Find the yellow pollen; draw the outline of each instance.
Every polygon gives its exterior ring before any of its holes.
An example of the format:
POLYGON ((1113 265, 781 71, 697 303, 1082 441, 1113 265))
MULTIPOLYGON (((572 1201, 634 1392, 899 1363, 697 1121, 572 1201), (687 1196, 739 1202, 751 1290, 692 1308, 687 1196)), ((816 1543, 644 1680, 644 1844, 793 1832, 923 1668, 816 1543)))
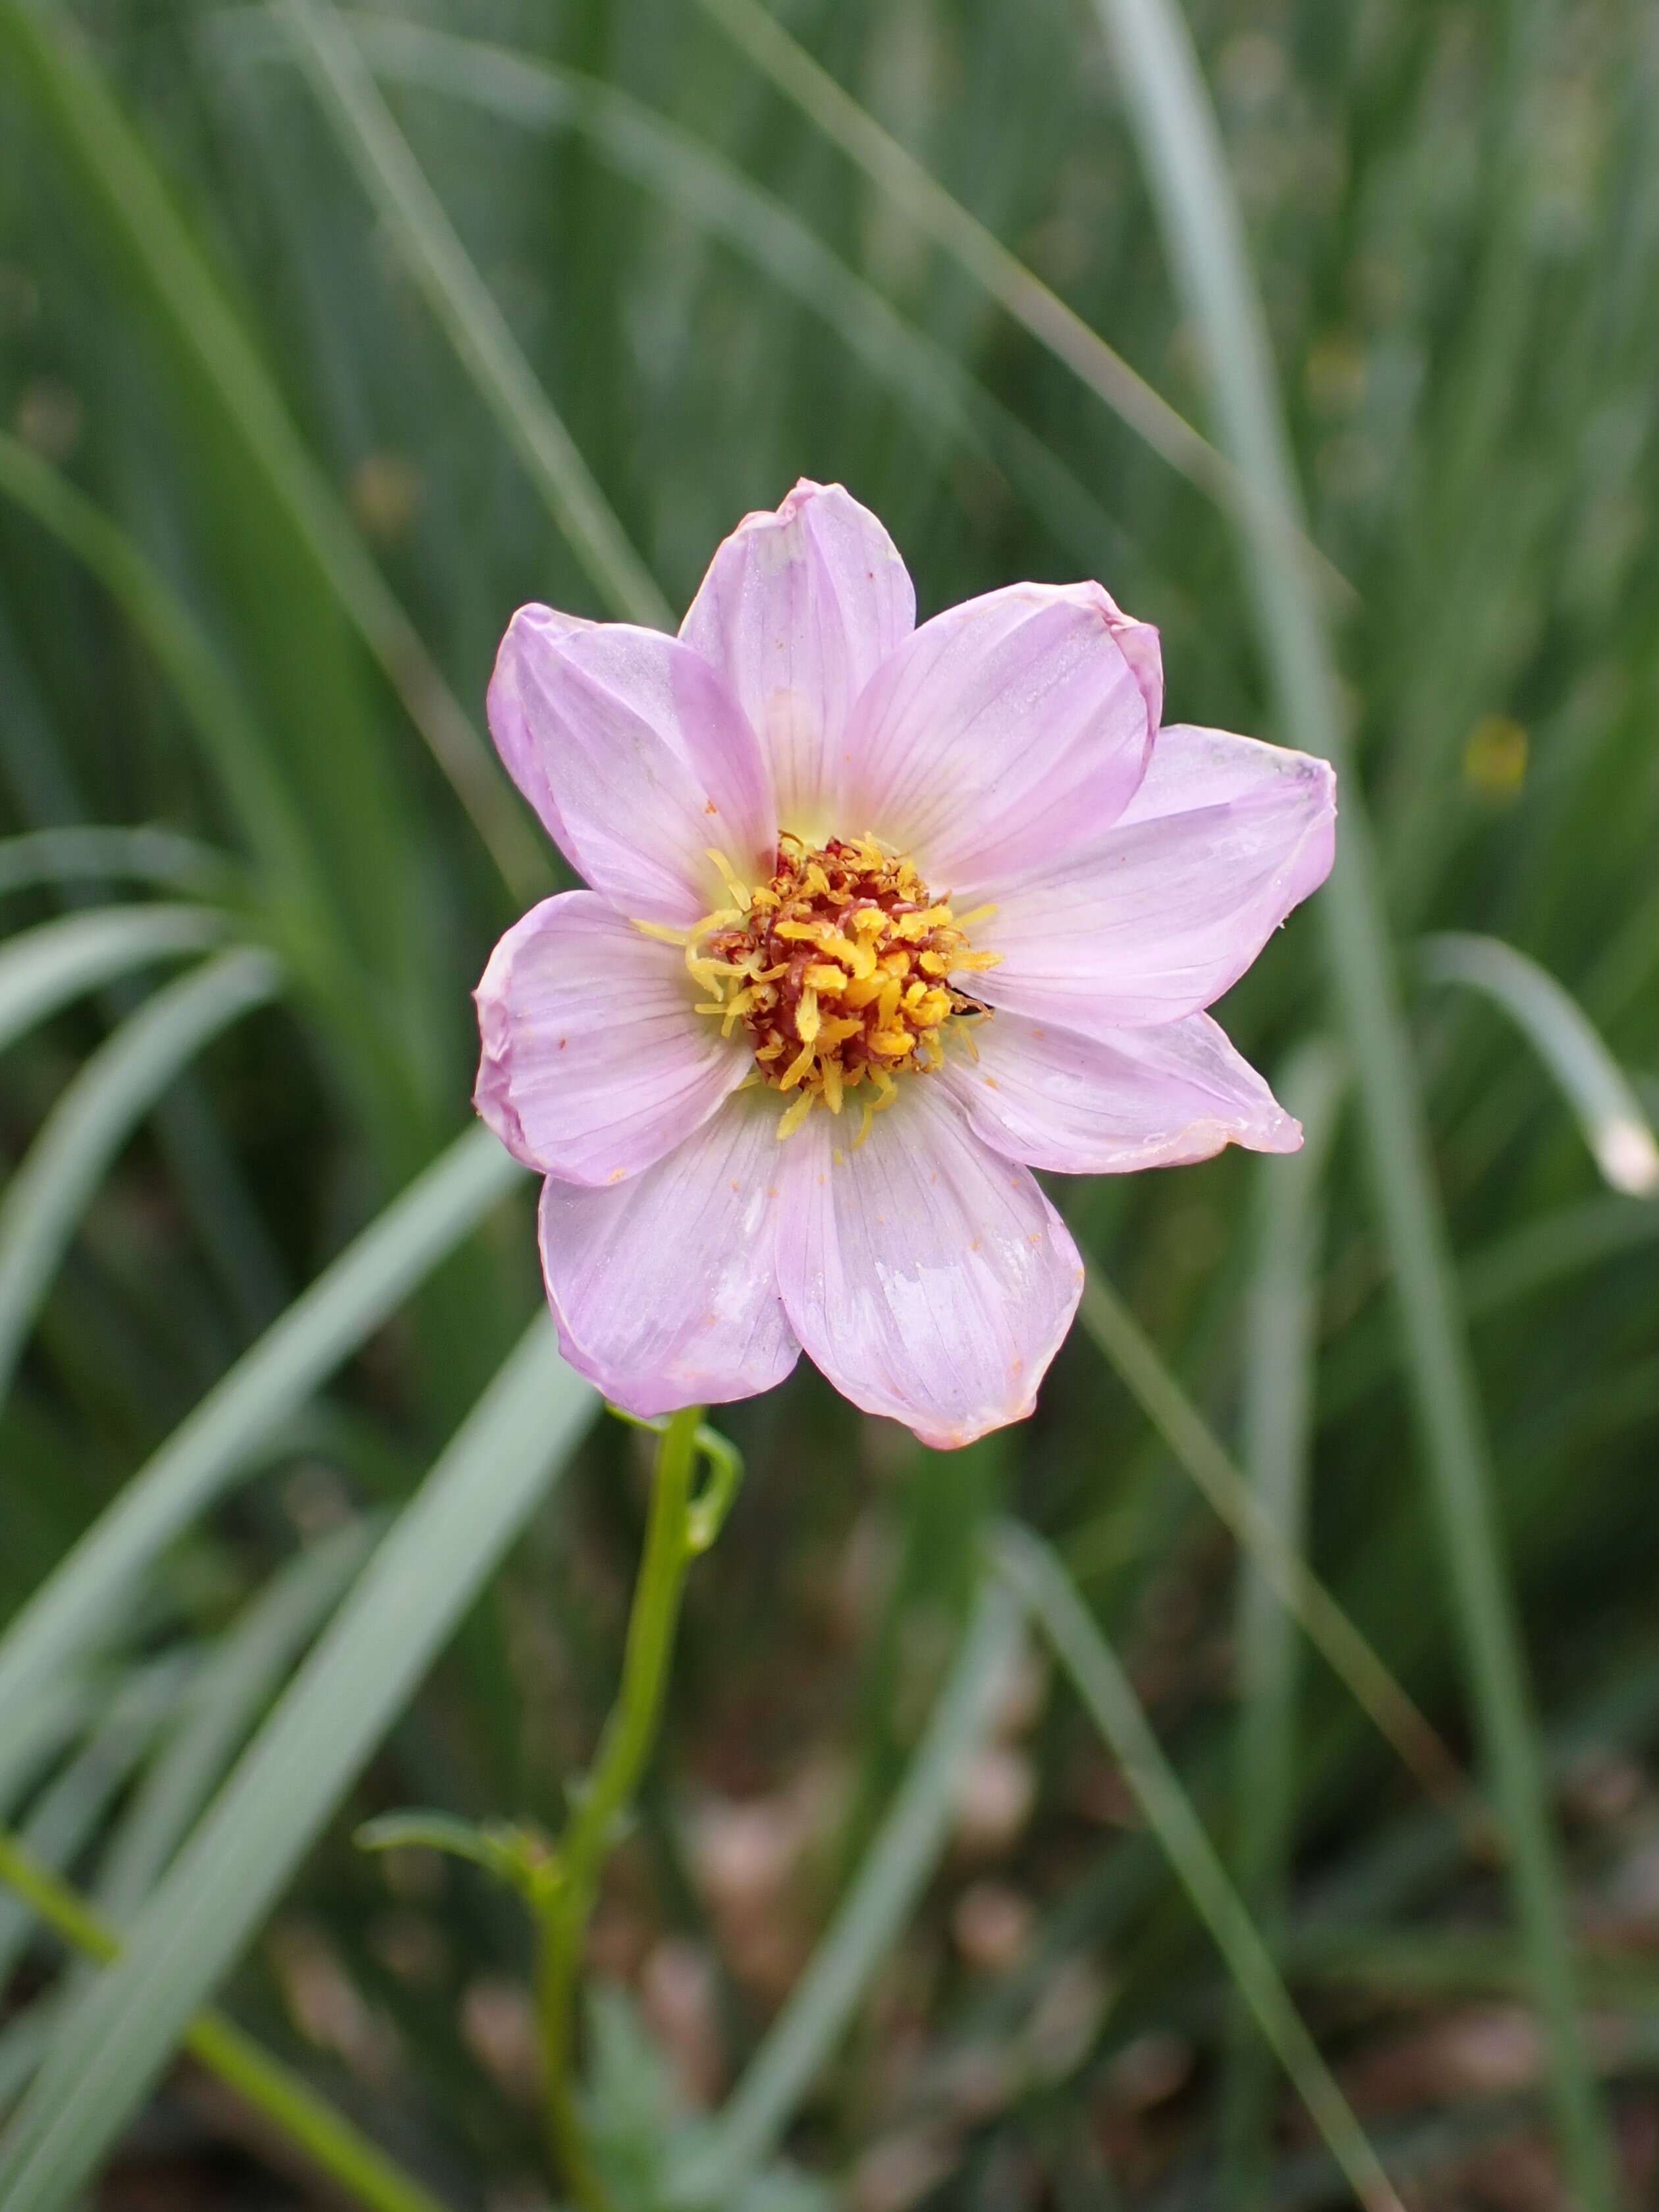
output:
POLYGON ((896 1097, 900 1082, 944 1066, 946 1040, 957 1034, 971 1051, 969 1030, 988 1010, 949 980, 953 975, 996 965, 998 955, 970 947, 966 926, 988 919, 995 909, 983 906, 961 919, 921 881, 913 860, 886 850, 871 834, 814 847, 785 832, 769 881, 745 885, 721 851, 708 848, 730 899, 687 931, 641 922, 644 933, 682 947, 687 970, 697 987, 696 1012, 718 1021, 728 1037, 744 1025, 756 1062, 743 1087, 761 1086, 781 1095, 777 1136, 791 1135, 819 1103, 838 1116, 853 1092, 862 1114, 853 1150, 867 1137, 873 1116, 896 1097))

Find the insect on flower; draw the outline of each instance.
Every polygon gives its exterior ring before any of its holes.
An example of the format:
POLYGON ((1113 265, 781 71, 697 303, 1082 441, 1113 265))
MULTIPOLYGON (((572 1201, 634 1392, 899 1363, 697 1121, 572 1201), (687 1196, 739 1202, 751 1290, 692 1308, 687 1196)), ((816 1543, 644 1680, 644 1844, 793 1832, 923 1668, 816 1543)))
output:
POLYGON ((801 483, 776 512, 750 514, 720 548, 678 637, 522 608, 506 634, 489 691, 489 724, 506 766, 588 889, 546 899, 502 938, 477 994, 483 1048, 476 1104, 513 1153, 547 1178, 539 1215, 544 1274, 566 1358, 620 1405, 641 1415, 760 1393, 787 1376, 803 1348, 844 1395, 939 1446, 957 1445, 1025 1413, 1077 1308, 1083 1270, 1073 1240, 1030 1170, 1097 1175, 1200 1160, 1232 1142, 1264 1152, 1294 1150, 1301 1131, 1203 1010, 1239 978, 1285 915, 1325 878, 1334 851, 1334 779, 1323 763, 1237 736, 1160 722, 1163 672, 1156 630, 1122 614, 1098 585, 1012 585, 915 624, 912 583, 884 528, 840 487, 801 483))

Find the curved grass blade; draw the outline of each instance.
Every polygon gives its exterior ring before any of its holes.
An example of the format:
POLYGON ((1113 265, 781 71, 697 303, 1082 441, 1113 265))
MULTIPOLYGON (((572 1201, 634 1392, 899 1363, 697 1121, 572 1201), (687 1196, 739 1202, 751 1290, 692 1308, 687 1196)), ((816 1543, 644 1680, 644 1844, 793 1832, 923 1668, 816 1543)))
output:
POLYGON ((70 2008, 46 2063, 18 2111, 0 2163, 0 2197, 9 2212, 59 2212, 87 2182, 168 2063, 203 2001, 235 1963, 436 1656, 517 1537, 599 1406, 598 1397, 558 1359, 550 1319, 544 1313, 532 1324, 388 1534, 328 1630, 221 1790, 179 1858, 135 1918, 121 1955, 70 2008))
MULTIPOLYGON (((878 291, 831 252, 795 213, 677 125, 611 85, 531 56, 404 22, 353 14, 351 35, 376 76, 466 102, 532 129, 568 129, 581 135, 608 167, 729 246, 825 325, 892 392, 931 440, 943 427, 990 459, 1047 523, 1091 567, 1124 532, 1049 447, 963 368, 953 356, 900 316, 878 291)), ((236 19, 222 29, 256 52, 255 26, 236 19)), ((1181 596, 1173 582, 1165 587, 1172 602, 1181 596)))
MULTIPOLYGON (((195 1665, 192 1655, 176 1651, 134 1671, 119 1684, 88 1739, 37 1796, 22 1826, 22 1840, 32 1854, 55 1867, 70 1866, 94 1833, 112 1803, 149 1753, 185 1689, 195 1665)), ((0 1993, 3 1993, 28 1935, 28 1916, 17 1899, 0 1892, 0 1993)))
POLYGON ((1085 1330, 1133 1395, 1174 1455, 1313 1644, 1432 1800, 1450 1808, 1467 1805, 1463 1772, 1442 1739, 1376 1650, 1292 1546, 1158 1353, 1158 1350, 1098 1269, 1091 1266, 1079 1316, 1085 1330))
POLYGON ((609 611, 620 618, 672 631, 676 618, 550 402, 399 131, 344 25, 327 0, 283 0, 282 12, 311 81, 351 161, 467 370, 526 465, 554 520, 609 611))
POLYGON ((1254 507, 1285 554, 1298 560, 1334 599, 1352 602, 1353 589, 1295 522, 1266 504, 1256 489, 1108 343, 874 120, 757 0, 699 0, 699 4, 783 95, 878 185, 1021 327, 1061 362, 1166 462, 1226 509, 1254 507))
POLYGON ((0 1198, 0 1405, 8 1395, 18 1358, 85 1206, 104 1174, 145 1115, 202 1048, 242 1016, 270 1002, 282 988, 283 970, 276 959, 258 950, 240 949, 228 953, 155 994, 88 1060, 58 1101, 0 1198))
POLYGON ((225 899, 235 878, 235 865, 227 856, 192 838, 159 826, 142 825, 132 828, 94 826, 37 830, 0 841, 0 896, 22 889, 76 881, 98 882, 124 879, 156 884, 210 899, 225 899))
POLYGON ((1480 993, 1506 1012, 1536 1052, 1574 1109, 1603 1178, 1616 1191, 1638 1198, 1659 1192, 1659 1143, 1635 1090, 1576 1000, 1539 964, 1498 939, 1471 933, 1443 932, 1425 939, 1418 949, 1420 970, 1430 981, 1458 983, 1480 993))
POLYGON ((82 994, 156 959, 204 951, 228 934, 228 917, 213 908, 175 904, 144 904, 102 908, 40 924, 0 946, 0 1049, 82 994))
POLYGON ((836 1917, 735 2091, 703 2141, 688 2154, 675 2180, 675 2202, 692 2205, 731 2203, 746 2181, 775 2149, 796 2110, 840 2041, 872 1979, 887 1958, 945 1848, 966 1766, 984 1738, 1019 1639, 1019 1609, 1005 1591, 986 1583, 912 1764, 836 1917))
POLYGON ((46 21, 23 0, 0 0, 0 44, 33 108, 47 120, 131 267, 139 272, 173 343, 192 367, 316 571, 391 683, 507 880, 523 896, 539 896, 547 880, 542 854, 514 794, 305 445, 262 361, 169 197, 149 155, 97 76, 76 31, 58 15, 46 21))
MULTIPOLYGON (((1340 1056, 1328 1042, 1316 1041, 1295 1054, 1277 1091, 1305 1131, 1303 1150, 1290 1159, 1255 1166, 1255 1263, 1247 1298, 1243 1415, 1244 1459, 1255 1497, 1294 1554, 1304 1556, 1307 1488, 1313 1436, 1318 1267, 1323 1224, 1323 1182, 1346 1079, 1340 1056)), ((1288 1913, 1290 1861, 1295 1831, 1298 1655, 1291 1623, 1257 1559, 1247 1553, 1241 1560, 1237 1628, 1239 1710, 1237 1751, 1235 1878, 1239 1893, 1273 1956, 1279 1952, 1288 1913)), ((1237 2212, 1251 2212, 1267 2202, 1273 2083, 1267 2053, 1241 2005, 1235 2006, 1222 2103, 1221 2198, 1237 2212)))
POLYGON ((276 1571, 197 1668, 176 1726, 115 1828, 100 1859, 95 1893, 99 1905, 118 1922, 124 1922, 154 1885, 203 1808, 273 1690, 360 1569, 377 1532, 377 1521, 351 1520, 276 1571))
POLYGON ((487 1130, 468 1130, 335 1261, 229 1371, 137 1474, 11 1623, 0 1644, 0 1740, 61 1668, 100 1646, 122 1616, 125 1602, 150 1562, 228 1487, 253 1468, 263 1443, 349 1358, 523 1175, 487 1130))
POLYGON ((1040 1626, 1088 1710, 1195 1909, 1213 1937, 1239 1990, 1365 2212, 1402 2212, 1399 2199, 1284 1987, 1273 1960, 1157 1740, 1129 1681, 1050 1549, 1027 1530, 1003 1522, 988 1540, 995 1570, 1040 1626))
MULTIPOLYGON (((195 2058, 309 2158, 319 2172, 372 2212, 446 2212, 442 2204, 318 2095, 301 2076, 275 2059, 222 2014, 205 2011, 192 2021, 181 2040, 195 2058)), ((80 1895, 10 1838, 0 1833, 0 1878, 62 1942, 94 1961, 108 1962, 119 1956, 119 1937, 80 1895)), ((4 2104, 8 2090, 32 2073, 51 2044, 49 2036, 32 2047, 11 2051, 11 2080, 0 2071, 0 2104, 4 2104)), ((53 2003, 52 2033, 61 2005, 53 2003)))
MULTIPOLYGON (((1436 1505, 1479 1717, 1551 2050, 1550 2085, 1571 2191, 1587 2212, 1608 2212, 1614 2200, 1611 2158, 1577 2012, 1562 1892, 1516 1614, 1493 1500, 1490 1455, 1431 1156, 1425 1113, 1402 1008, 1379 875, 1329 642, 1299 563, 1282 559, 1279 536, 1252 501, 1236 514, 1248 583, 1255 595, 1285 736, 1304 750, 1334 759, 1344 781, 1344 835, 1332 879, 1317 902, 1356 1082, 1436 1505)), ((1266 327, 1216 120, 1185 23, 1170 0, 1096 0, 1125 82, 1128 108, 1181 292, 1200 335, 1224 447, 1274 513, 1298 516, 1302 507, 1266 327)))
POLYGON ((173 687, 204 762, 228 799, 251 850, 263 861, 270 894, 313 909, 325 903, 311 844, 289 793, 273 767, 267 740, 249 711, 240 686, 190 612, 130 537, 52 466, 14 437, 0 432, 0 492, 18 502, 84 564, 120 606, 173 687))

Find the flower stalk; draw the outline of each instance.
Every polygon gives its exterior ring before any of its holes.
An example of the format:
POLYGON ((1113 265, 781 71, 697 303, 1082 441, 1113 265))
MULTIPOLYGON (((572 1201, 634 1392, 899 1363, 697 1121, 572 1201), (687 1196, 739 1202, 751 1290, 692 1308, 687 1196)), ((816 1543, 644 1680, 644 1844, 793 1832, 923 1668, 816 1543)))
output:
POLYGON ((598 1757, 548 1867, 536 1908, 539 1924, 537 1999, 550 2151, 582 2212, 611 2212, 611 2199, 591 2159, 572 2085, 575 1994, 583 1945, 605 1859, 654 1747, 663 1710, 684 1582, 690 1562, 714 1541, 741 1477, 741 1462, 730 1443, 703 1425, 701 1407, 673 1413, 665 1423, 635 1422, 659 1434, 644 1552, 630 1613, 619 1692, 601 1737, 598 1757), (700 1490, 693 1486, 698 1458, 708 1463, 708 1477, 700 1490))

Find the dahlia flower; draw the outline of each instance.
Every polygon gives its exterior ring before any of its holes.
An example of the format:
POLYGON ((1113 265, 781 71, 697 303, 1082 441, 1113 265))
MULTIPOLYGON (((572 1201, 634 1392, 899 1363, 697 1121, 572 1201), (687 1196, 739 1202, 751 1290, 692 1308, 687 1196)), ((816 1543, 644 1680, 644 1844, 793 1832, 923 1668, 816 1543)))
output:
POLYGON ((489 695, 489 726, 508 770, 586 888, 544 900, 501 939, 476 994, 483 1047, 476 1105, 509 1150, 545 1178, 538 1224, 544 1279, 566 1358, 617 1404, 642 1416, 765 1391, 806 1353, 848 1399, 948 1447, 1026 1414, 1078 1305, 1084 1271, 1072 1237, 1030 1170, 1096 1175, 1200 1160, 1231 1142, 1265 1152, 1294 1150, 1302 1133, 1206 1012, 1331 866, 1333 775, 1321 761, 1214 730, 1161 726, 1162 672, 1157 631, 1124 615, 1098 584, 1010 586, 915 623, 912 581, 882 524, 840 487, 801 483, 775 513, 750 514, 720 548, 677 637, 524 607, 507 630, 489 695))

